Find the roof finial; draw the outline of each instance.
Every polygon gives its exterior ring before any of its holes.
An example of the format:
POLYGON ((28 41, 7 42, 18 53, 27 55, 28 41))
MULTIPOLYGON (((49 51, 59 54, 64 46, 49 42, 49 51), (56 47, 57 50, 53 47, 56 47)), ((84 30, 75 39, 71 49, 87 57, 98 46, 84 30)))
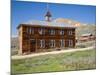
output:
POLYGON ((47 3, 47 11, 49 11, 49 3, 47 3))
POLYGON ((49 10, 49 3, 47 3, 47 12, 45 16, 46 20, 47 21, 51 21, 51 18, 52 16, 49 10))

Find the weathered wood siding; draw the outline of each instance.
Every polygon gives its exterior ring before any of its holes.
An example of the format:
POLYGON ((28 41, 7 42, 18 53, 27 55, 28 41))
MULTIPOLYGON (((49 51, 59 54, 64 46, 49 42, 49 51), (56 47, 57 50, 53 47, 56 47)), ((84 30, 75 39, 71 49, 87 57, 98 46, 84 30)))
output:
POLYGON ((55 47, 53 48, 61 48, 60 44, 60 40, 62 39, 65 40, 65 44, 64 48, 71 47, 75 47, 75 28, 71 28, 65 27, 67 28, 55 27, 43 27, 35 25, 36 26, 26 25, 22 25, 18 28, 19 36, 19 40, 20 44, 19 45, 20 47, 19 54, 22 54, 26 52, 39 52, 45 49, 47 50, 48 51, 47 49, 50 49, 51 47, 49 45, 50 40, 55 40, 55 47), (43 39, 45 40, 45 47, 43 48, 40 47, 40 40, 43 39), (45 34, 41 35, 40 33, 39 35, 39 30, 40 28, 44 28, 45 30, 45 34), (50 35, 49 30, 50 30, 53 29, 55 30, 55 35, 50 35), (72 46, 69 46, 68 40, 73 40, 72 46), (61 30, 64 30, 64 35, 61 35, 59 34, 61 30), (69 30, 70 31, 72 31, 72 35, 68 35, 69 30), (33 51, 31 50, 34 49, 33 51), (31 32, 30 30, 31 28, 31 32))

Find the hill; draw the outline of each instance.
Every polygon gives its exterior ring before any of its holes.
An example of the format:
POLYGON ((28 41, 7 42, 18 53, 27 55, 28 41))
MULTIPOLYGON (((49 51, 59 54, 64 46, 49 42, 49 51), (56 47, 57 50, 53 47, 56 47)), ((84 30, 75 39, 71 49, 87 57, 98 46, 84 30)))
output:
POLYGON ((81 23, 77 21, 69 19, 59 18, 58 18, 53 21, 55 22, 64 23, 72 25, 77 27, 76 30, 76 37, 78 37, 82 35, 83 34, 91 33, 95 35, 96 31, 96 26, 93 24, 89 24, 81 23))
POLYGON ((74 20, 61 18, 58 18, 53 21, 56 22, 68 24, 76 26, 80 26, 80 22, 74 20))
POLYGON ((79 37, 83 34, 92 33, 94 35, 96 35, 96 26, 94 25, 82 25, 76 28, 76 36, 79 37))

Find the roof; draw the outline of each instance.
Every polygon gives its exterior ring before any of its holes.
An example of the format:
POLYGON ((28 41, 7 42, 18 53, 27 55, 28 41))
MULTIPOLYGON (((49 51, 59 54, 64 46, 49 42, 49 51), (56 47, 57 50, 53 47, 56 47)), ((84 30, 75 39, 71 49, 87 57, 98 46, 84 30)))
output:
POLYGON ((75 28, 77 27, 69 24, 64 23, 60 23, 52 21, 51 22, 45 21, 31 20, 33 21, 24 22, 26 23, 21 23, 21 24, 34 25, 44 26, 48 27, 46 26, 57 27, 68 27, 75 28))
POLYGON ((89 33, 85 34, 80 35, 82 36, 88 36, 92 35, 92 33, 89 33))
POLYGON ((45 16, 51 17, 52 16, 50 12, 51 11, 47 11, 46 15, 45 16))

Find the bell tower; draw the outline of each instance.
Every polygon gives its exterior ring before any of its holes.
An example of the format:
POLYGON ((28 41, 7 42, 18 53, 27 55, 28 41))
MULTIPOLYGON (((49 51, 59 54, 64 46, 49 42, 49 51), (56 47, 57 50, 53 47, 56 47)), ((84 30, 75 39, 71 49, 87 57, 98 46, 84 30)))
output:
POLYGON ((47 11, 45 15, 45 20, 50 22, 51 20, 52 15, 51 14, 49 10, 49 4, 47 2, 47 11))

